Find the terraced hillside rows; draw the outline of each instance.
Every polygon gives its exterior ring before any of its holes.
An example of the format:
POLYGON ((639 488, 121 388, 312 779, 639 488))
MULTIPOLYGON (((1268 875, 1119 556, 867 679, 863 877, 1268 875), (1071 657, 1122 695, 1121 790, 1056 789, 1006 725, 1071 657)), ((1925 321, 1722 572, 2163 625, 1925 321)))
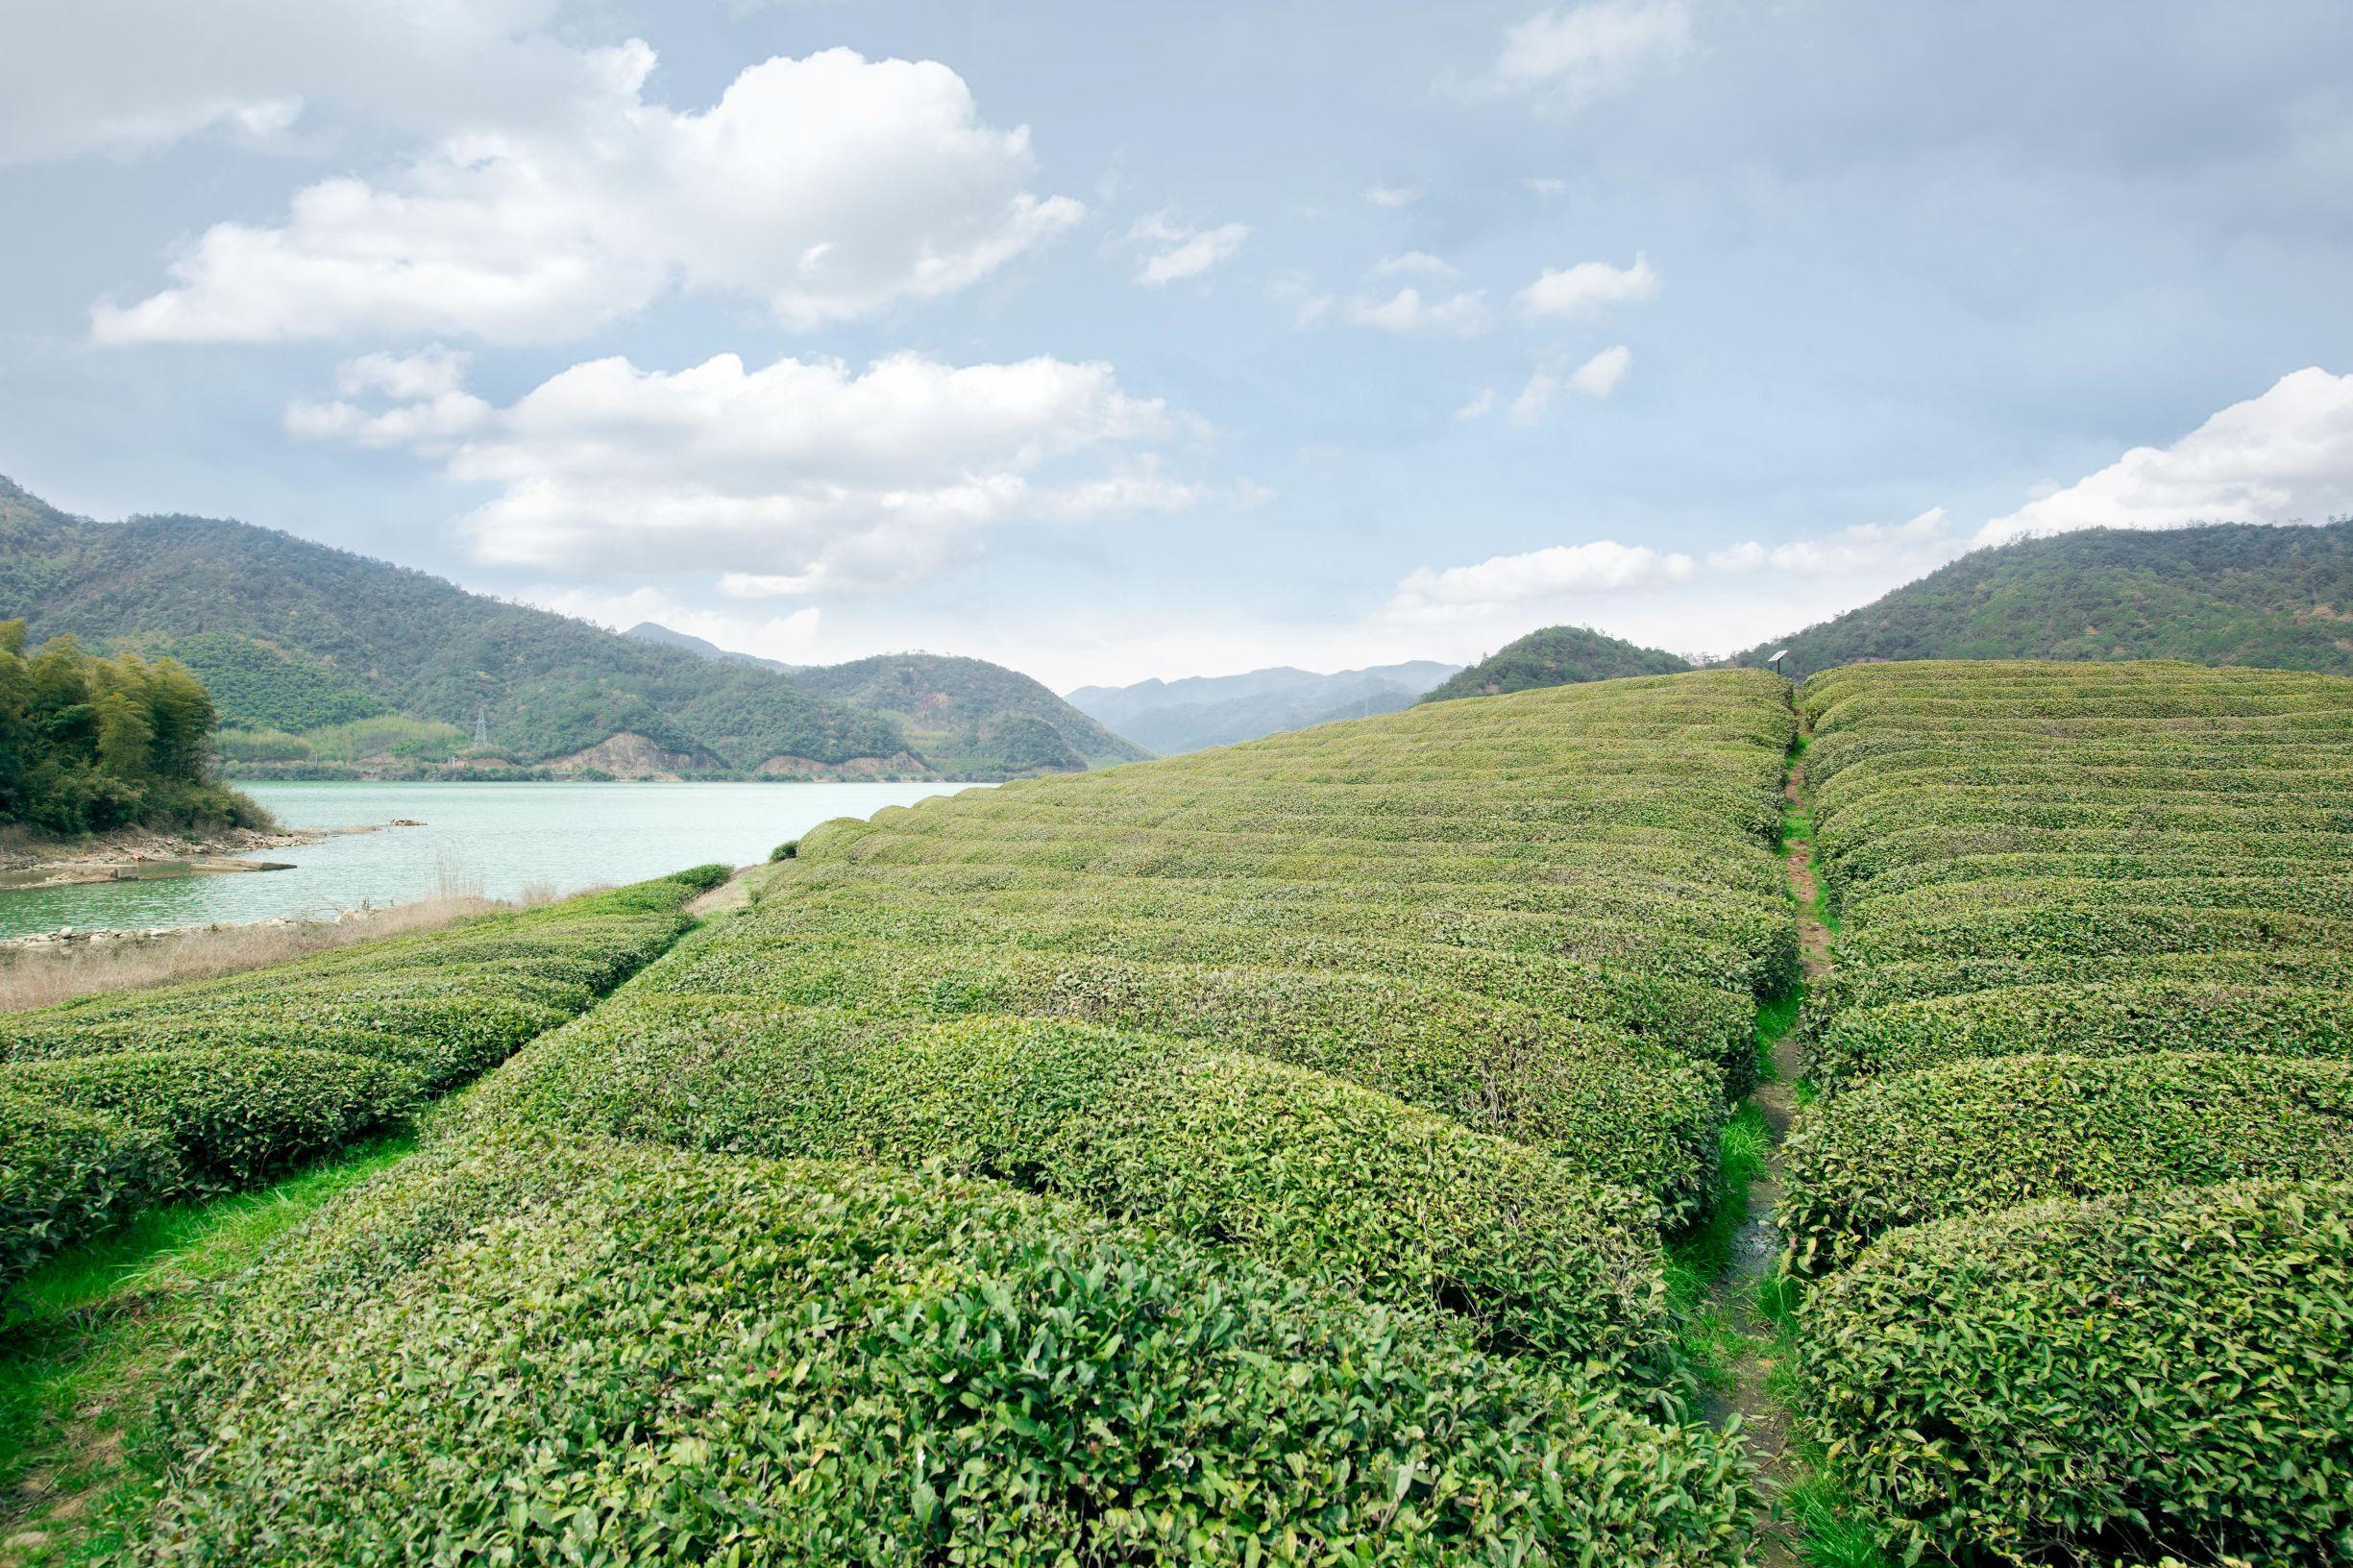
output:
POLYGON ((1727 1105, 1750 1078, 1754 1003, 1795 968, 1795 933, 1770 847, 1793 714, 1775 676, 1715 672, 1440 705, 1097 775, 1025 783, 818 830, 742 913, 712 918, 600 1008, 533 1042, 452 1107, 431 1147, 306 1230, 228 1296, 187 1360, 166 1427, 172 1482, 133 1551, 135 1561, 1449 1562, 1743 1563, 1755 1504, 1733 1444, 1686 1415, 1666 1317, 1660 1237, 1703 1210, 1727 1105))
POLYGON ((527 1040, 578 1015, 670 945, 691 922, 680 910, 695 894, 724 878, 723 868, 705 869, 523 912, 488 915, 446 928, 355 945, 268 969, 194 984, 85 998, 57 1007, 0 1017, 0 1290, 57 1249, 98 1234, 159 1200, 250 1187, 302 1160, 405 1119, 425 1102, 502 1061, 527 1040))
POLYGON ((1782 1219, 1792 1273, 1814 1277, 1800 1311, 1800 1412, 1903 1552, 2016 1562, 2353 1561, 2353 680, 2163 664, 1891 664, 1833 671, 1804 686, 1820 865, 1841 918, 1835 978, 1810 1004, 1810 1073, 1824 1091, 1788 1142, 1782 1219))

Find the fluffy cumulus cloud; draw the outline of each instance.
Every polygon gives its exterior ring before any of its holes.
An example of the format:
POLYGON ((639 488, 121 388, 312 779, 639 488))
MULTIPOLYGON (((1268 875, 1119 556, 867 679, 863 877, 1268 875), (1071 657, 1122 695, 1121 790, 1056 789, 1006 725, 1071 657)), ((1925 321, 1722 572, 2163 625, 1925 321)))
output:
POLYGON ((1684 0, 1597 0, 1593 3, 1539 12, 1510 29, 1491 71, 1490 86, 1499 90, 1527 95, 1552 107, 1573 108, 1627 89, 1646 75, 1684 57, 1692 48, 1691 15, 1684 0))
POLYGON ((1470 336, 1485 331, 1492 322, 1483 290, 1469 290, 1443 297, 1425 297, 1418 288, 1408 285, 1387 298, 1360 298, 1350 303, 1345 317, 1353 324, 1399 334, 1439 334, 1470 336))
POLYGON ((2204 522, 2317 522, 2353 512, 2353 374, 2339 376, 2314 366, 2285 376, 2263 394, 2224 408, 2169 447, 2137 447, 2097 472, 1986 524, 1977 540, 1986 544, 2089 527, 2160 528, 2204 522))
POLYGON ((599 85, 548 123, 454 132, 391 177, 331 179, 298 192, 282 223, 217 223, 172 263, 173 286, 130 305, 97 306, 92 329, 99 341, 258 341, 367 333, 517 342, 562 340, 634 311, 673 287, 750 295, 797 329, 868 314, 898 301, 954 292, 1073 224, 1079 203, 1028 190, 1035 165, 1026 130, 988 126, 957 73, 940 63, 867 60, 847 49, 766 61, 743 71, 711 109, 682 113, 646 101, 641 90, 653 56, 642 45, 602 54, 599 85))
POLYGON ((957 367, 904 352, 857 369, 835 360, 782 358, 757 369, 727 354, 677 372, 645 370, 620 357, 578 363, 502 407, 432 380, 429 367, 365 359, 346 367, 347 396, 289 410, 288 427, 303 435, 415 451, 458 482, 491 487, 494 495, 463 521, 473 553, 480 561, 575 571, 725 572, 724 592, 745 599, 857 594, 906 585, 968 553, 991 529, 1023 520, 1100 517, 1189 505, 1197 488, 1162 471, 1154 450, 1181 427, 1159 404, 1125 394, 1109 365, 1044 358, 957 367), (408 404, 362 404, 361 394, 394 385, 423 396, 408 404))
POLYGON ((1146 252, 1136 272, 1137 282, 1156 286, 1200 276, 1236 254, 1253 232, 1247 224, 1234 222, 1204 229, 1177 224, 1166 211, 1140 218, 1128 233, 1129 242, 1146 252))
POLYGON ((1583 261, 1564 269, 1547 269, 1514 298, 1520 313, 1532 319, 1586 319, 1621 306, 1647 303, 1659 297, 1664 282, 1644 255, 1638 254, 1633 263, 1622 269, 1602 261, 1583 261))

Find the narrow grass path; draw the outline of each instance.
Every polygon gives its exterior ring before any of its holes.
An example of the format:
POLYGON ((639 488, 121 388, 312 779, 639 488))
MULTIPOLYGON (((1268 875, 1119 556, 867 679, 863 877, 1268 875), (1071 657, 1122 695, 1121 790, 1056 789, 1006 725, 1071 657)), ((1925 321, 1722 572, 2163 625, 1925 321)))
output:
POLYGON ((11 1301, 12 1320, 0 1335, 0 1568, 58 1568, 106 1559, 154 1480, 137 1452, 157 1386, 208 1286, 248 1265, 267 1243, 347 1189, 409 1154, 414 1140, 398 1136, 345 1151, 264 1189, 148 1211, 123 1232, 55 1257, 20 1285, 11 1301))
POLYGON ((1829 929, 1823 919, 1812 863, 1813 842, 1803 785, 1804 736, 1795 742, 1784 795, 1781 852, 1800 924, 1802 979, 1795 992, 1759 1007, 1757 1026, 1760 1082, 1737 1113, 1726 1141, 1727 1213, 1717 1230, 1705 1311, 1721 1345, 1722 1379, 1716 1403, 1719 1416, 1736 1415, 1771 1510, 1759 1544, 1761 1563, 1776 1565, 1825 1561, 1809 1494, 1814 1490, 1814 1466, 1795 1447, 1776 1371, 1785 1349, 1786 1315, 1770 1310, 1783 1238, 1772 1216, 1780 1193, 1781 1143, 1799 1106, 1802 1064, 1793 1032, 1806 994, 1829 970, 1829 929))

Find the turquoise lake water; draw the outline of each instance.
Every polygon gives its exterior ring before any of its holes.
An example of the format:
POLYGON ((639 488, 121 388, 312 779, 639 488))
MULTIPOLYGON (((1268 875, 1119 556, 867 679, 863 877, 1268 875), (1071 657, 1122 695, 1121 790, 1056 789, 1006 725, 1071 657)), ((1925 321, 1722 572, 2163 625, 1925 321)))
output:
POLYGON ((253 857, 294 864, 294 870, 0 892, 0 937, 61 929, 159 927, 326 913, 430 896, 448 880, 476 883, 490 897, 512 897, 530 886, 564 893, 594 885, 626 883, 709 861, 740 866, 764 859, 774 845, 834 817, 858 817, 970 786, 914 783, 256 783, 242 786, 287 826, 337 827, 412 819, 428 825, 327 840, 316 845, 258 852, 253 857))

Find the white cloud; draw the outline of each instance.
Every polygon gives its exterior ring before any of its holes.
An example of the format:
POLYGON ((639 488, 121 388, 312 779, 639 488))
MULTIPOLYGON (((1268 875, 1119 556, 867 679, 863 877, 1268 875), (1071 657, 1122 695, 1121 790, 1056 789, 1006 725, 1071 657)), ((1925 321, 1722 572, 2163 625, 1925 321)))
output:
POLYGON ((2257 397, 2227 406, 2169 447, 2135 447, 2113 464, 1984 526, 1975 542, 1985 544, 2090 527, 2160 528, 2204 522, 2316 522, 2353 511, 2353 374, 2337 376, 2314 366, 2291 373, 2257 397))
POLYGON ((1131 243, 1151 248, 1136 274, 1137 282, 1156 286, 1200 275, 1233 256, 1253 232, 1249 225, 1234 222, 1208 229, 1179 227, 1165 211, 1140 218, 1128 233, 1131 243))
POLYGON ((1491 324, 1483 290, 1461 292, 1442 300, 1425 300, 1417 289, 1408 285, 1386 300, 1359 299, 1347 306, 1347 319, 1355 324, 1396 333, 1442 333, 1469 336, 1484 331, 1491 324))
POLYGON ((1376 206, 1388 208, 1397 208, 1411 205, 1421 200, 1424 193, 1416 187, 1403 186, 1391 186, 1376 184, 1365 192, 1366 200, 1376 206))
POLYGON ((1443 622, 1575 595, 1650 587, 1691 580, 1700 565, 1688 554, 1603 540, 1576 546, 1556 546, 1518 554, 1501 555, 1468 566, 1416 569, 1398 584, 1385 612, 1392 619, 1405 622, 1443 622))
POLYGON ((1960 551, 1946 509, 1936 506, 1898 525, 1855 525, 1822 538, 1801 539, 1768 547, 1751 540, 1708 553, 1705 564, 1713 571, 1740 574, 1773 571, 1814 577, 1899 569, 1908 573, 1929 570, 1960 551))
POLYGON ((709 110, 682 113, 645 102, 640 92, 653 57, 642 46, 611 56, 603 86, 556 125, 453 134, 388 180, 333 179, 299 191, 281 225, 215 224, 171 265, 175 285, 126 307, 102 303, 92 313, 99 341, 266 341, 359 333, 477 337, 504 342, 559 341, 637 310, 672 287, 755 296, 786 324, 803 329, 960 289, 1073 223, 1081 205, 1023 188, 1034 169, 1026 130, 984 126, 965 82, 938 62, 870 61, 846 49, 767 61, 743 71, 709 110))
POLYGON ((1550 197, 1561 194, 1566 190, 1566 181, 1556 177, 1531 177, 1523 180, 1522 184, 1532 192, 1540 196, 1550 197))
POLYGON ((1375 266, 1373 271, 1376 276, 1420 275, 1439 280, 1450 280, 1459 275, 1459 269, 1440 257, 1415 249, 1385 257, 1375 266))
POLYGON ((1454 417, 1458 423, 1469 423, 1482 418, 1493 408, 1497 400, 1496 392, 1491 386, 1482 389, 1475 397, 1456 410, 1454 417))
POLYGON ((1554 107, 1574 108, 1627 89, 1648 72, 1682 58, 1692 47, 1691 16, 1684 0, 1598 0, 1594 3, 1539 12, 1509 30, 1492 71, 1491 86, 1498 90, 1527 95, 1554 107))
POLYGON ((644 621, 704 639, 724 649, 792 662, 810 662, 823 625, 823 610, 812 605, 781 615, 748 615, 707 609, 687 602, 666 590, 650 586, 616 592, 566 584, 527 589, 517 597, 527 603, 623 631, 644 621))
POLYGON ((336 372, 337 390, 347 398, 375 393, 399 402, 419 401, 461 391, 471 355, 435 345, 407 355, 378 353, 361 355, 344 362, 336 372))
POLYGON ((1525 427, 1539 423, 1566 393, 1601 400, 1611 397, 1631 366, 1631 352, 1622 344, 1603 351, 1570 371, 1549 366, 1537 368, 1515 400, 1508 414, 1513 423, 1525 427))
POLYGON ((267 145, 325 114, 355 115, 409 134, 438 136, 459 126, 521 125, 555 115, 610 72, 612 51, 575 47, 550 35, 557 0, 76 0, 70 4, 26 4, 8 7, 6 49, 0 49, 0 162, 147 152, 194 135, 223 130, 267 145))
POLYGON ((448 390, 426 402, 372 412, 348 400, 298 406, 288 423, 300 434, 408 449, 441 463, 449 478, 496 490, 462 525, 477 560, 550 567, 731 573, 724 590, 739 597, 861 593, 908 584, 972 551, 987 531, 1019 520, 1087 518, 1187 506, 1200 494, 1137 450, 1171 436, 1179 426, 1160 404, 1122 393, 1109 365, 1046 359, 956 367, 905 352, 856 370, 838 361, 781 358, 758 370, 726 354, 676 373, 642 370, 622 357, 589 361, 561 372, 503 408, 448 390))
POLYGON ((1619 306, 1654 301, 1663 289, 1663 279, 1640 252, 1631 265, 1620 269, 1603 261, 1584 261, 1563 269, 1547 269, 1514 298, 1521 314, 1532 319, 1551 318, 1583 319, 1619 306))

